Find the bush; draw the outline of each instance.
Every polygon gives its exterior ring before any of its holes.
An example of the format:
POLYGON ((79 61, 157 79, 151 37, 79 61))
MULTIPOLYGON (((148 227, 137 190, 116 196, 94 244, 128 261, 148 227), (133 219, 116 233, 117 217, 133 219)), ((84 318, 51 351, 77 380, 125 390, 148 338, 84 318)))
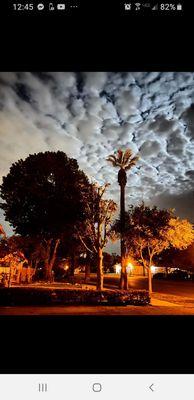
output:
POLYGON ((148 305, 150 302, 149 293, 145 290, 131 290, 127 291, 117 290, 103 290, 103 291, 71 289, 58 289, 36 288, 0 288, 0 305, 3 306, 30 306, 46 305, 44 306, 53 305, 100 305, 114 306, 137 305, 148 305))

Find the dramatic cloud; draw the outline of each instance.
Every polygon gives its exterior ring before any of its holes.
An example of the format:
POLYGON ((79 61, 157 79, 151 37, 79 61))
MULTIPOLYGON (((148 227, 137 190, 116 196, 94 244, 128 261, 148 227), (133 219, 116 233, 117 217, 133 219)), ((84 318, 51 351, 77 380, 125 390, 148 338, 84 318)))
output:
POLYGON ((108 194, 118 202, 119 196, 119 190, 117 182, 117 172, 106 162, 106 157, 119 148, 132 148, 134 154, 139 153, 141 157, 136 167, 129 171, 127 189, 127 203, 137 203, 143 200, 148 204, 156 204, 162 207, 173 207, 180 216, 187 217, 194 223, 193 195, 194 191, 194 73, 161 73, 157 72, 141 73, 113 73, 95 72, 90 73, 44 72, 40 73, 0 73, 0 177, 7 174, 12 163, 33 153, 49 150, 63 150, 68 155, 77 159, 80 166, 91 178, 101 183, 108 181, 111 185, 108 194))

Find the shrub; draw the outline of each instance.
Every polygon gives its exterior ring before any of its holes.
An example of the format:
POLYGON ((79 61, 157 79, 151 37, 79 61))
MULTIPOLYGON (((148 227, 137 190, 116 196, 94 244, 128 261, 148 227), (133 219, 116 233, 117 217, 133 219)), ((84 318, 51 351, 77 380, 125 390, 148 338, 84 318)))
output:
POLYGON ((149 293, 145 290, 131 290, 127 291, 121 290, 105 290, 101 291, 76 289, 64 289, 30 288, 16 288, 13 287, 9 288, 0 288, 0 306, 25 306, 36 305, 34 306, 43 305, 47 306, 50 305, 104 305, 110 306, 141 305, 148 305, 150 302, 149 293))

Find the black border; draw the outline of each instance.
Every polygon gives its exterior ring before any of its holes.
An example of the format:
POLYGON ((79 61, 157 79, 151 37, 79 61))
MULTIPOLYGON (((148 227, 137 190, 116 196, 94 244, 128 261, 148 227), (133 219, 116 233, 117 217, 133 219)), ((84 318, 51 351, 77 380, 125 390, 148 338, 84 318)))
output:
POLYGON ((194 349, 192 335, 194 318, 190 316, 117 316, 112 317, 102 316, 49 316, 45 317, 25 316, 1 316, 0 320, 2 344, 6 354, 1 356, 0 373, 80 373, 98 373, 102 374, 111 373, 119 374, 124 373, 194 373, 193 359, 194 355, 194 349))
POLYGON ((44 17, 40 18, 32 17, 11 17, 0 20, 0 33, 2 38, 1 47, 1 70, 8 71, 82 71, 161 71, 177 71, 193 70, 194 64, 192 52, 193 23, 192 18, 192 11, 181 18, 177 17, 166 17, 160 16, 156 18, 148 17, 129 18, 123 17, 116 18, 111 16, 111 8, 109 18, 101 16, 91 17, 86 15, 85 20, 78 18, 73 19, 51 18, 44 17))

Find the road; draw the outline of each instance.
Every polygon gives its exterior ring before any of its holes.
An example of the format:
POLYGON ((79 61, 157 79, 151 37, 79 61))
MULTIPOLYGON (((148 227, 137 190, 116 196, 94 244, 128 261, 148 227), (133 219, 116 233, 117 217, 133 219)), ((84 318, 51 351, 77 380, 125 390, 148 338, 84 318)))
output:
MULTIPOLYGON (((164 294, 171 294, 169 295, 188 297, 194 300, 194 281, 175 281, 155 280, 153 278, 153 292, 156 292, 164 294)), ((132 277, 134 276, 128 278, 129 284, 129 288, 134 289, 148 289, 147 277, 132 277)), ((107 274, 104 278, 104 283, 105 287, 111 287, 118 288, 119 275, 113 274, 107 274)), ((91 283, 94 283, 96 279, 94 273, 91 276, 91 283)))
POLYGON ((173 303, 169 305, 169 302, 166 306, 165 302, 161 302, 157 305, 143 306, 132 306, 130 305, 125 307, 121 306, 114 307, 104 306, 27 306, 29 307, 22 306, 0 307, 0 315, 65 315, 118 315, 179 315, 194 315, 194 305, 190 306, 174 305, 173 303))
MULTIPOLYGON (((192 298, 194 301, 194 282, 188 281, 176 281, 154 280, 153 278, 153 292, 157 292, 162 293, 192 298)), ((139 288, 140 289, 147 289, 147 279, 143 278, 136 278, 133 277, 129 278, 129 287, 135 289, 139 288)))

